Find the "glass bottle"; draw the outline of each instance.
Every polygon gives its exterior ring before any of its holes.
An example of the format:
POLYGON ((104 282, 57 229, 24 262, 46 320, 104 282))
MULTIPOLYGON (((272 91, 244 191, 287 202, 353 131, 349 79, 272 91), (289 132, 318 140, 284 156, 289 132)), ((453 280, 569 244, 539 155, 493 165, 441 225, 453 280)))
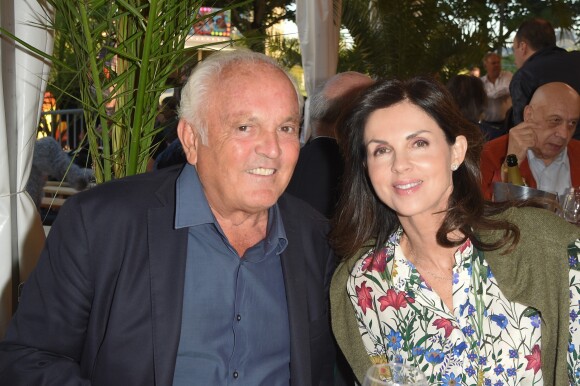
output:
POLYGON ((518 164, 518 160, 516 154, 509 154, 506 159, 507 169, 507 182, 514 185, 518 185, 523 186, 524 184, 520 171, 518 164))

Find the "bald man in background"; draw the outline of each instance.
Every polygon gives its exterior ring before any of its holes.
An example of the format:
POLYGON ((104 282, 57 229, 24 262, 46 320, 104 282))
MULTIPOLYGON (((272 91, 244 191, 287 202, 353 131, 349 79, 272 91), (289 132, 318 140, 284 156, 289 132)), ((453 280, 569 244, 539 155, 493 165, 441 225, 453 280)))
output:
POLYGON ((352 102, 360 92, 372 84, 373 80, 369 76, 356 72, 351 71, 334 75, 315 91, 310 98, 310 127, 312 131, 312 137, 300 151, 299 159, 288 187, 287 192, 307 202, 328 218, 332 217, 339 193, 339 185, 343 170, 343 162, 339 149, 336 129, 342 114, 348 110, 352 102))
POLYGON ((484 147, 481 160, 482 188, 486 198, 491 199, 494 181, 505 181, 505 160, 508 154, 515 154, 518 158, 521 174, 528 186, 561 195, 572 186, 580 186, 580 141, 572 139, 580 114, 580 96, 573 88, 563 82, 552 82, 540 86, 534 93, 530 102, 524 109, 524 121, 511 129, 509 133, 487 143, 484 147))

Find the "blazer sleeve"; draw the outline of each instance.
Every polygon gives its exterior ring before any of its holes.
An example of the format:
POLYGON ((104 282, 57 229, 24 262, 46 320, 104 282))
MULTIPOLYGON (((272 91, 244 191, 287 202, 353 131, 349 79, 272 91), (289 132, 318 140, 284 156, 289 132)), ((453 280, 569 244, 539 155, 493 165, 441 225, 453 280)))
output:
POLYGON ((37 266, 24 286, 20 303, 8 329, 6 339, 0 343, 0 378, 3 384, 14 386, 25 386, 59 385, 63 386, 90 385, 90 381, 82 377, 80 362, 84 345, 93 292, 91 284, 91 267, 88 260, 88 248, 82 212, 72 197, 61 210, 58 219, 53 226, 37 266))
POLYGON ((505 157, 505 153, 507 150, 507 138, 503 138, 508 135, 506 134, 487 143, 484 147, 481 156, 480 164, 481 176, 481 187, 485 199, 490 200, 492 199, 493 191, 493 182, 497 181, 501 181, 501 167, 505 157))

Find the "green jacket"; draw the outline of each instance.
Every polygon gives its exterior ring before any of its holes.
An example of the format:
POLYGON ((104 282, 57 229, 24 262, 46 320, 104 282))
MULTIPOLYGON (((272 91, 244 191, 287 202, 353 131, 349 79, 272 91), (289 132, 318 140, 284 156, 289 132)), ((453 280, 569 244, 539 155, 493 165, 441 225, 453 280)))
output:
MULTIPOLYGON (((567 256, 567 246, 580 236, 580 228, 571 225, 544 209, 528 208, 511 208, 499 216, 517 225, 521 233, 520 241, 515 250, 506 255, 501 255, 502 249, 484 254, 501 290, 508 300, 535 308, 540 312, 542 323, 541 329, 542 371, 545 386, 569 386, 567 371, 567 351, 569 340, 569 268, 567 256)), ((340 264, 333 277, 330 290, 332 327, 337 341, 357 378, 361 383, 367 370, 372 364, 361 339, 354 309, 346 291, 347 280, 354 265, 361 255, 370 248, 366 247, 353 256, 340 264)), ((481 239, 488 242, 503 237, 502 232, 494 231, 481 233, 481 239)))

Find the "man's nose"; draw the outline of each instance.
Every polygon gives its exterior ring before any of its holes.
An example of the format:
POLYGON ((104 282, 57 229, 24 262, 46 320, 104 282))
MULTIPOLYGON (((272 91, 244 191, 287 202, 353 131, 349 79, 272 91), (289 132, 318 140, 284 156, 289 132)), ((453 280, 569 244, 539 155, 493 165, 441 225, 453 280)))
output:
POLYGON ((262 131, 259 136, 258 141, 256 148, 256 152, 265 156, 269 158, 277 158, 281 152, 278 134, 276 130, 272 131, 262 131))

